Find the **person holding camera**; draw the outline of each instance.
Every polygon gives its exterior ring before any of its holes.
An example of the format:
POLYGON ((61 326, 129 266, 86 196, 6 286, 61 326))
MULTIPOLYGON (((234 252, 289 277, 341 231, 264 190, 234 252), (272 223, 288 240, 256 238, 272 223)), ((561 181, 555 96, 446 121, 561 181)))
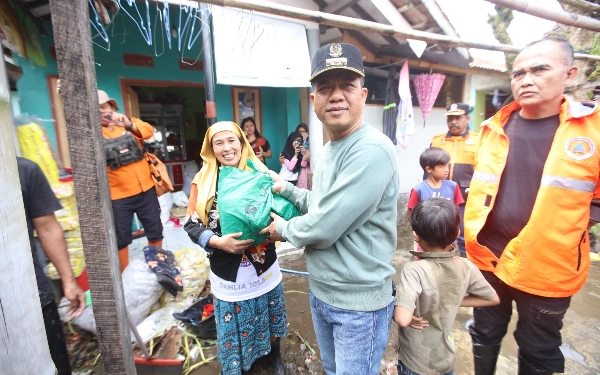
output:
POLYGON ((163 228, 160 216, 160 208, 154 182, 151 177, 148 162, 144 156, 142 141, 151 138, 155 132, 152 125, 135 118, 130 119, 123 114, 116 112, 119 108, 115 99, 109 97, 105 91, 99 90, 98 94, 103 137, 105 138, 105 149, 107 160, 107 172, 110 189, 121 272, 125 269, 129 261, 128 247, 132 240, 132 224, 134 212, 138 216, 143 226, 149 245, 162 248, 163 228))
POLYGON ((281 154, 283 159, 281 170, 279 174, 282 178, 295 186, 297 185, 299 174, 302 168, 308 167, 309 154, 304 148, 304 141, 302 135, 295 131, 289 135, 283 150, 281 154))

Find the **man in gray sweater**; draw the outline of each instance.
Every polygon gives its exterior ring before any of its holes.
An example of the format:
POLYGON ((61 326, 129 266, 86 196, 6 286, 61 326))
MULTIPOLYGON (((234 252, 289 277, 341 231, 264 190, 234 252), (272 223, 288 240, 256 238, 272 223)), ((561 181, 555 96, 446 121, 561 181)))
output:
POLYGON ((335 43, 318 49, 313 58, 311 80, 313 92, 310 96, 317 116, 325 126, 331 141, 325 145, 319 162, 314 171, 312 191, 297 188, 272 173, 274 180, 273 192, 289 199, 304 215, 287 221, 272 213, 274 222, 262 232, 269 232, 270 241, 285 239, 298 247, 305 247, 306 262, 309 273, 309 290, 313 322, 326 374, 379 374, 381 358, 386 348, 394 306, 392 276, 395 272, 391 264, 396 248, 397 236, 396 225, 399 182, 395 150, 391 141, 380 132, 362 122, 362 113, 368 92, 364 85, 364 71, 361 52, 351 44, 335 43))

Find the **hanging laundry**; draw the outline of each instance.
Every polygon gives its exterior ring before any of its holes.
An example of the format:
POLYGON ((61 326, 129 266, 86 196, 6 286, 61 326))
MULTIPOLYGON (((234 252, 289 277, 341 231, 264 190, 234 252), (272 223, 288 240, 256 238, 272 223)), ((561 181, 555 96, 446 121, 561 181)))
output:
POLYGON ((403 149, 408 149, 412 142, 412 138, 415 133, 414 120, 412 101, 412 97, 410 91, 409 82, 410 78, 409 74, 408 61, 405 61, 400 73, 398 91, 400 98, 398 109, 398 115, 396 120, 397 128, 396 134, 400 136, 398 140, 403 149))
POLYGON ((399 99, 394 88, 394 80, 396 72, 396 66, 391 66, 388 73, 385 102, 383 113, 383 132, 393 143, 395 145, 397 144, 396 131, 397 129, 396 120, 398 112, 398 108, 397 103, 399 99))

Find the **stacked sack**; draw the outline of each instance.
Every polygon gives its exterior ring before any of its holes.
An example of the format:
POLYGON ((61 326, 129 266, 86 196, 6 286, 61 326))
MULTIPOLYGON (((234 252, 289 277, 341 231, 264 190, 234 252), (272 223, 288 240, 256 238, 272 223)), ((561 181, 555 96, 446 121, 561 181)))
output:
MULTIPOLYGON (((54 213, 63 230, 67 245, 71 267, 76 278, 85 270, 85 262, 83 250, 77 209, 73 186, 73 182, 60 182, 51 187, 53 191, 59 200, 63 208, 54 213)), ((55 280, 60 278, 56 269, 52 263, 48 263, 47 273, 50 279, 55 280)))
POLYGON ((44 129, 39 125, 35 123, 28 123, 17 128, 17 132, 20 146, 23 157, 36 162, 45 175, 51 186, 59 182, 59 168, 51 148, 44 129))
MULTIPOLYGON (((85 264, 77 209, 73 186, 73 182, 63 182, 59 181, 59 168, 44 129, 38 124, 32 122, 25 125, 22 125, 17 128, 17 132, 21 151, 24 157, 35 162, 41 169, 45 175, 55 195, 59 200, 63 208, 55 213, 57 219, 63 229, 68 248, 71 266, 76 277, 80 276, 85 268, 85 264)), ((54 280, 61 278, 53 264, 49 263, 47 270, 48 276, 54 280)))

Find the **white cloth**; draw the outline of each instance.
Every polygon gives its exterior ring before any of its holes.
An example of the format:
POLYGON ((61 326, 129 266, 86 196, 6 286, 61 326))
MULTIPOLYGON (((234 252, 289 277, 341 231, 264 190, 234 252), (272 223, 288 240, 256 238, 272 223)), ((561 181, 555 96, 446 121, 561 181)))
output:
POLYGON ((398 107, 397 126, 396 134, 398 142, 403 149, 408 149, 412 143, 412 139, 415 133, 414 119, 412 101, 409 85, 410 79, 408 61, 405 62, 400 72, 399 83, 399 88, 398 90, 400 98, 400 102, 398 107))
POLYGON ((285 165, 286 164, 281 164, 281 169, 279 173, 280 177, 287 181, 297 181, 299 173, 297 172, 295 173, 289 170, 285 165))
POLYGON ((210 273, 211 289, 214 296, 222 301, 233 302, 242 301, 252 299, 260 296, 272 290, 281 282, 282 277, 277 259, 270 268, 261 275, 257 275, 254 267, 244 253, 237 275, 236 282, 230 282, 219 277, 211 271, 210 273))

